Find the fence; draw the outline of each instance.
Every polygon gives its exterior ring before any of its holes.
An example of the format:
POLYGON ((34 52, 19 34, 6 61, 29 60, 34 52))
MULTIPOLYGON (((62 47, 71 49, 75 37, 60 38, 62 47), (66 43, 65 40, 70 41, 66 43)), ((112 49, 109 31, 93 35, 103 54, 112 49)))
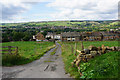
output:
POLYGON ((1 48, 3 49, 1 50, 0 51, 1 52, 3 53, 0 53, 1 54, 17 54, 18 52, 18 47, 16 46, 4 46, 0 47, 1 48), (11 51, 16 51, 14 53, 11 51))

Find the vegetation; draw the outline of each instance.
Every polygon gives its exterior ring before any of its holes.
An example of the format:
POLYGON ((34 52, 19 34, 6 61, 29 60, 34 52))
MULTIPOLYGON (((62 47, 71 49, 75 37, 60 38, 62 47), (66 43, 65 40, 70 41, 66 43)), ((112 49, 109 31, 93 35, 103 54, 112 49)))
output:
POLYGON ((32 37, 32 36, 38 33, 40 30, 36 29, 26 29, 22 28, 20 29, 3 29, 2 32, 3 32, 2 35, 2 42, 16 41, 28 41, 33 38, 32 37))
POLYGON ((28 41, 27 42, 19 41, 17 42, 10 42, 2 43, 2 46, 18 46, 18 55, 14 55, 8 54, 5 55, 4 53, 2 56, 2 65, 4 66, 8 66, 19 65, 28 63, 40 58, 42 56, 49 50, 54 47, 55 47, 54 43, 52 42, 38 42, 40 43, 36 42, 28 41))
POLYGON ((53 53, 52 51, 50 55, 54 55, 56 52, 58 47, 56 47, 53 51, 53 53))
POLYGON ((119 76, 118 77, 119 74, 118 73, 119 69, 118 69, 120 66, 118 64, 118 58, 119 60, 118 52, 109 52, 109 53, 99 56, 95 57, 95 58, 90 60, 90 61, 86 63, 82 63, 80 66, 81 70, 80 72, 82 72, 83 76, 80 77, 82 78, 118 78, 119 76))
MULTIPOLYGON (((73 62, 73 60, 77 57, 74 54, 75 54, 75 50, 74 53, 72 53, 72 45, 74 48, 75 44, 74 42, 63 42, 61 43, 62 45, 62 54, 63 60, 65 64, 65 69, 68 74, 69 72, 71 76, 78 79, 83 78, 118 78, 118 67, 120 67, 118 64, 118 52, 111 52, 104 54, 100 56, 95 56, 97 57, 93 58, 89 61, 85 63, 81 62, 80 66, 80 70, 82 71, 80 71, 79 72, 77 67, 72 67, 71 62, 73 62), (81 72, 82 72, 83 76, 80 76, 80 72, 81 72)), ((116 41, 87 41, 83 42, 84 47, 87 48, 88 48, 88 46, 92 45, 97 46, 101 46, 103 44, 106 46, 118 46, 118 42, 116 41)), ((77 49, 80 50, 81 50, 81 42, 77 42, 77 49)))

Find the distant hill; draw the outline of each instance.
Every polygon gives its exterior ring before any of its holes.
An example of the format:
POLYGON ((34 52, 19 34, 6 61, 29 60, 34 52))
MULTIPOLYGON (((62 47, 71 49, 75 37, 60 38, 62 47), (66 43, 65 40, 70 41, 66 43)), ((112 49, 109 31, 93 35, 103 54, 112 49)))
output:
POLYGON ((49 21, 37 22, 33 22, 19 23, 2 23, 0 26, 1 27, 27 27, 25 26, 29 27, 27 26, 32 27, 50 27, 59 26, 60 27, 61 26, 74 28, 79 29, 88 29, 95 30, 104 29, 102 30, 107 29, 114 29, 119 28, 118 23, 118 21, 117 20, 113 20, 101 21, 92 21, 86 20, 88 21, 82 21, 72 20, 70 21, 49 21))

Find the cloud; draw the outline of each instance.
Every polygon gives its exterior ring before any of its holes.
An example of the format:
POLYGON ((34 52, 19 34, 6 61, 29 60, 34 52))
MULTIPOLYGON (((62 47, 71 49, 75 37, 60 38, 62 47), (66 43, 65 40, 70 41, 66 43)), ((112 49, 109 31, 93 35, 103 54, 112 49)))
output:
POLYGON ((16 17, 15 16, 20 14, 30 9, 30 5, 32 4, 28 4, 24 3, 20 0, 14 0, 16 1, 11 0, 7 1, 9 0, 3 0, 0 4, 2 7, 1 9, 2 13, 0 13, 1 16, 2 14, 2 20, 9 20, 7 21, 12 20, 13 20, 13 16, 15 20, 16 17))
POLYGON ((25 21, 31 21, 31 19, 34 20, 38 21, 39 20, 69 20, 73 19, 78 20, 100 20, 113 19, 117 19, 118 17, 118 1, 120 0, 1 0, 0 3, 0 9, 1 13, 0 14, 3 22, 8 21, 8 22, 12 21, 16 22, 17 20, 18 22, 25 21), (21 16, 21 14, 31 9, 32 6, 35 5, 41 2, 48 2, 45 4, 47 4, 46 6, 56 10, 56 12, 52 13, 39 14, 35 15, 33 14, 32 18, 29 15, 25 16, 21 16), (42 16, 43 17, 40 17, 38 16, 42 16), (39 18, 35 19, 37 17, 39 18), (34 18, 33 17, 36 17, 34 18))
POLYGON ((0 13, 2 21, 5 22, 3 21, 8 21, 8 22, 12 20, 15 20, 16 18, 16 20, 21 18, 21 15, 19 18, 19 15, 31 9, 32 5, 34 5, 41 2, 51 2, 54 0, 48 1, 50 0, 1 0, 0 3, 1 7, 0 5, 0 9, 1 13, 0 13))
POLYGON ((117 19, 118 7, 118 1, 120 0, 55 0, 57 1, 48 4, 47 6, 50 7, 54 7, 58 10, 60 11, 58 12, 57 12, 50 16, 53 16, 51 17, 62 19, 60 18, 67 19, 79 19, 84 20, 82 19, 92 20, 90 19, 94 20, 92 19, 98 20, 113 19, 117 19))

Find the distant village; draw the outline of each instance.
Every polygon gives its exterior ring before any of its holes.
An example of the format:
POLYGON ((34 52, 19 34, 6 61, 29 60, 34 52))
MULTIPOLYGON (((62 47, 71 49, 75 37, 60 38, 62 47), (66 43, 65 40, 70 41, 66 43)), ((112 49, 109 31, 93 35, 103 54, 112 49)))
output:
POLYGON ((64 41, 96 41, 111 40, 119 40, 120 36, 120 32, 118 31, 106 31, 102 32, 64 32, 60 34, 59 34, 48 32, 46 36, 42 35, 44 34, 38 33, 37 35, 33 35, 33 40, 36 41, 51 41, 55 40, 64 41))

